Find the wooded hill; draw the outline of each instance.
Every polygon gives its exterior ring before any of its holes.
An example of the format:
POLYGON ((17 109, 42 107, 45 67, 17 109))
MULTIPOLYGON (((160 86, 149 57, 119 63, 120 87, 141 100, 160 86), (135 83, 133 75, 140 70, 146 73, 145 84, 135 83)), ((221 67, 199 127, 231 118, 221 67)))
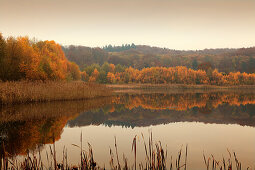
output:
POLYGON ((248 48, 232 49, 208 49, 192 51, 192 50, 185 51, 181 50, 173 50, 166 48, 151 47, 144 45, 127 44, 120 46, 115 46, 109 45, 102 48, 93 48, 82 46, 76 46, 70 45, 62 48, 68 60, 72 61, 78 64, 82 71, 86 66, 93 64, 97 64, 101 65, 106 62, 111 63, 115 65, 119 64, 126 67, 130 66, 136 69, 141 69, 149 67, 169 67, 184 66, 196 70, 200 69, 203 70, 212 69, 216 69, 220 72, 223 72, 227 74, 231 72, 238 72, 255 73, 255 47, 248 48))

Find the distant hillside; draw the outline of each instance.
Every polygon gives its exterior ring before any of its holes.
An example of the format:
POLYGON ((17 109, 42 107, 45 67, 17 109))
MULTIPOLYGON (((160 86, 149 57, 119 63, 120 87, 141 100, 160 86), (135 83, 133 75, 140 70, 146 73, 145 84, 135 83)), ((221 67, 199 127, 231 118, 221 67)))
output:
POLYGON ((113 46, 109 45, 102 48, 93 48, 82 46, 70 46, 62 47, 68 59, 78 64, 82 70, 85 66, 93 64, 97 64, 101 65, 105 62, 112 63, 116 65, 119 64, 123 66, 129 67, 130 66, 139 69, 146 67, 150 67, 161 66, 167 67, 184 66, 197 70, 198 69, 206 69, 210 68, 214 69, 218 69, 219 72, 223 72, 227 73, 232 72, 240 72, 255 73, 255 47, 248 48, 232 49, 218 49, 190 50, 186 51, 182 50, 173 50, 165 48, 154 47, 143 45, 133 45, 135 44, 127 45, 128 44, 121 46, 113 46))

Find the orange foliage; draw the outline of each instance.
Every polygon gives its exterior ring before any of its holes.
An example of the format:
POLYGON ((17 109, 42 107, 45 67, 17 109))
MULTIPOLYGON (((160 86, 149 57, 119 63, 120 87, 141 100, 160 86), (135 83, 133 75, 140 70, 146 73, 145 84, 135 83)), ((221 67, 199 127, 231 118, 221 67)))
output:
POLYGON ((114 72, 115 70, 115 65, 113 64, 109 64, 110 68, 110 72, 114 72))
POLYGON ((113 83, 117 80, 115 80, 115 75, 113 73, 109 72, 108 71, 107 78, 108 82, 113 83))
MULTIPOLYGON (((206 71, 202 70, 193 70, 183 66, 178 66, 176 67, 156 67, 144 68, 141 70, 135 69, 131 67, 126 68, 124 72, 119 72, 107 74, 108 83, 142 83, 165 84, 189 84, 193 85, 197 84, 210 85, 216 85, 220 86, 222 85, 226 86, 231 85, 255 85, 255 73, 250 74, 237 72, 235 73, 230 72, 227 76, 222 73, 220 73, 216 70, 210 70, 206 71)), ((96 77, 93 74, 92 77, 96 77)))
POLYGON ((27 37, 20 37, 16 38, 10 37, 5 40, 6 46, 4 46, 6 52, 2 57, 1 55, 2 60, 1 65, 2 69, 2 73, 0 75, 0 79, 5 80, 18 80, 22 79, 35 80, 61 80, 68 79, 71 75, 71 79, 80 79, 80 71, 78 66, 74 63, 69 62, 66 57, 60 45, 52 41, 40 41, 36 42, 31 40, 27 37))
POLYGON ((96 82, 97 78, 98 78, 99 74, 98 70, 95 68, 92 74, 89 79, 89 82, 96 82))
POLYGON ((84 71, 82 72, 81 73, 81 80, 83 81, 87 81, 88 80, 88 76, 86 72, 84 71))

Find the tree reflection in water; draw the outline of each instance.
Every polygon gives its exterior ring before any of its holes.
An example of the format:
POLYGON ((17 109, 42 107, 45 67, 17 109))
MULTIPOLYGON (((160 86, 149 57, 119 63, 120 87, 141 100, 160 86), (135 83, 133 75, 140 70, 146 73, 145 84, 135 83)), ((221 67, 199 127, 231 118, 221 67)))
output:
POLYGON ((24 105, 18 105, 10 107, 2 107, 0 114, 0 124, 1 146, 4 142, 5 150, 11 155, 20 155, 25 154, 28 149, 33 150, 39 145, 48 144, 53 142, 53 135, 58 141, 66 124, 70 127, 78 126, 97 125, 103 124, 107 126, 120 125, 128 127, 143 126, 147 126, 174 122, 189 121, 196 121, 208 123, 236 124, 252 126, 255 126, 254 109, 255 111, 255 95, 252 93, 239 93, 213 92, 211 93, 169 93, 121 94, 110 97, 81 101, 58 102, 24 105))

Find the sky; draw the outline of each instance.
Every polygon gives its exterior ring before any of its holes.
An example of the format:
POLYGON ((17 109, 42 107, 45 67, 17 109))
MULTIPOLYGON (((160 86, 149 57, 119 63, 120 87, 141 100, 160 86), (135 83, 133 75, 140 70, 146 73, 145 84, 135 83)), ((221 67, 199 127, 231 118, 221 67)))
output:
POLYGON ((81 45, 93 47, 101 47, 108 44, 117 45, 132 43, 146 45, 170 48, 182 50, 212 48, 230 48, 251 47, 255 46, 255 0, 0 0, 0 31, 5 37, 12 36, 27 36, 41 40, 54 40, 63 45, 81 45))

